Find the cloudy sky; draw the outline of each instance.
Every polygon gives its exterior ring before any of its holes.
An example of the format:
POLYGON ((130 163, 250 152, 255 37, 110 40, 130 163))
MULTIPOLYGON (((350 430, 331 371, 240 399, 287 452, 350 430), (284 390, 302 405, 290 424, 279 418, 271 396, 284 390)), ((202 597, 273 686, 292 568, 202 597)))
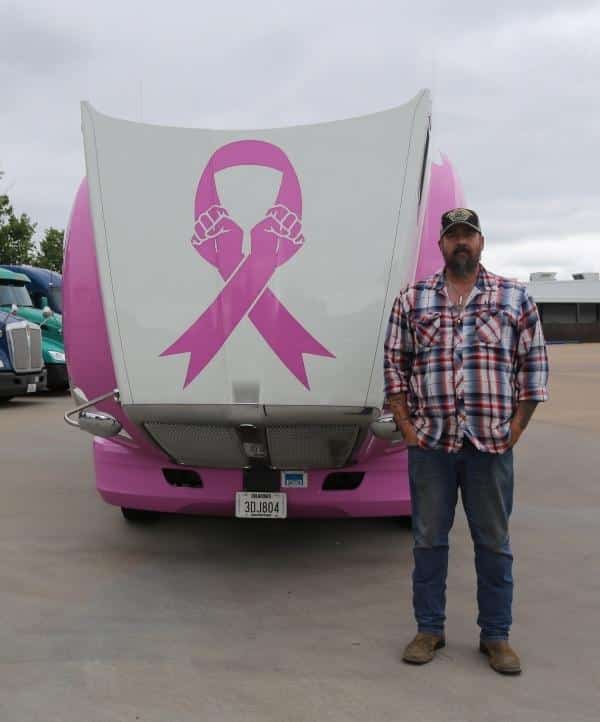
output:
POLYGON ((600 67, 600 1, 507 0, 492 9, 474 0, 436 1, 290 0, 221 0, 217 3, 169 1, 152 10, 152 3, 109 0, 94 4, 73 0, 43 2, 0 0, 0 167, 5 173, 0 190, 9 194, 17 212, 27 212, 42 228, 65 226, 75 190, 84 173, 79 101, 85 98, 105 114, 154 123, 200 127, 262 127, 336 119, 373 112, 406 102, 422 87, 432 88, 434 104, 435 146, 451 158, 462 181, 469 205, 479 210, 487 240, 484 262, 492 270, 525 279, 531 270, 555 270, 562 279, 579 270, 600 270, 600 109, 598 82, 600 67))

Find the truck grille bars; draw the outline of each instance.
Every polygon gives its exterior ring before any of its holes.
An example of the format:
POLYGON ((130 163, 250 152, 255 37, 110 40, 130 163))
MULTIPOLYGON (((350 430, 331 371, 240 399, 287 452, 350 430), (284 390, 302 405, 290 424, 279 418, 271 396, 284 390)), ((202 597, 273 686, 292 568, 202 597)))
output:
MULTIPOLYGON (((336 426, 324 425, 266 426, 270 466, 283 469, 306 468, 337 468, 346 464, 358 438, 360 426, 336 426)), ((146 430, 157 444, 176 462, 183 465, 220 468, 241 468, 249 465, 250 459, 236 429, 232 427, 149 422, 144 424, 146 430)))
POLYGON ((6 330, 9 351, 12 365, 15 371, 19 373, 36 372, 41 370, 43 366, 41 331, 39 327, 30 324, 26 322, 17 322, 7 325, 6 330))
POLYGON ((380 415, 379 409, 359 407, 314 407, 240 404, 218 405, 123 405, 124 412, 176 463, 188 466, 215 468, 246 468, 257 464, 278 469, 342 468, 350 462, 352 455, 368 432, 370 423, 380 415))

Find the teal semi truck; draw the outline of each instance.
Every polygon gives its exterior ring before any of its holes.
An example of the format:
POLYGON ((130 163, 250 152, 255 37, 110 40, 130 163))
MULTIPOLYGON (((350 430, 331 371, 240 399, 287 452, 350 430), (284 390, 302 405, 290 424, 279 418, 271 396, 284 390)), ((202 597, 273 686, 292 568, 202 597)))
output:
POLYGON ((26 275, 9 269, 5 267, 0 267, 0 311, 8 312, 34 324, 40 325, 42 336, 42 349, 43 359, 47 372, 47 388, 53 390, 63 390, 69 387, 62 328, 62 316, 56 313, 45 303, 42 308, 36 308, 27 287, 30 283, 30 278, 26 275))
POLYGON ((25 285, 35 307, 41 309, 48 305, 56 314, 62 314, 62 275, 58 272, 50 269, 26 265, 10 265, 0 264, 0 267, 5 268, 14 272, 26 275, 30 281, 25 285))

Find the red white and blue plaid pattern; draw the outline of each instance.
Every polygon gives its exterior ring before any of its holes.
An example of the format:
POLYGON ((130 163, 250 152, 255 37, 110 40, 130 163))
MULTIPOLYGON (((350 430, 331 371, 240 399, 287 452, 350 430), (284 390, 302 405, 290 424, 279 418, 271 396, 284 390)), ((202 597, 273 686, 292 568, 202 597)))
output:
POLYGON ((481 264, 476 284, 462 313, 449 300, 443 270, 403 290, 396 299, 390 316, 384 354, 384 375, 386 397, 401 392, 407 393, 407 401, 420 446, 454 452, 460 449, 466 435, 479 450, 492 453, 502 453, 510 447, 510 422, 519 402, 524 400, 547 401, 548 359, 538 309, 522 283, 490 273, 481 264))

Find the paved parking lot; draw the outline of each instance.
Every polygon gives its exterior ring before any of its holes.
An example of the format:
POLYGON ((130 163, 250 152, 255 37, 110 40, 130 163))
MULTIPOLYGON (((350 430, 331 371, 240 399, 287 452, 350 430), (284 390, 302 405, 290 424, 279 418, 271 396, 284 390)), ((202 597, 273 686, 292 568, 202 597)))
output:
POLYGON ((270 721, 541 722, 596 722, 600 717, 600 573, 600 345, 551 346, 552 401, 542 407, 516 449, 517 489, 512 529, 516 578, 513 641, 523 657, 525 672, 520 678, 496 676, 476 649, 473 552, 462 513, 458 514, 452 540, 448 597, 448 645, 431 665, 422 668, 403 665, 400 650, 414 632, 410 598, 411 539, 409 529, 394 520, 249 521, 166 516, 157 526, 129 527, 117 509, 103 504, 94 489, 89 436, 65 426, 61 417, 71 401, 67 396, 26 397, 0 407, 0 476, 2 483, 0 593, 0 720, 8 722, 171 722, 270 721))

